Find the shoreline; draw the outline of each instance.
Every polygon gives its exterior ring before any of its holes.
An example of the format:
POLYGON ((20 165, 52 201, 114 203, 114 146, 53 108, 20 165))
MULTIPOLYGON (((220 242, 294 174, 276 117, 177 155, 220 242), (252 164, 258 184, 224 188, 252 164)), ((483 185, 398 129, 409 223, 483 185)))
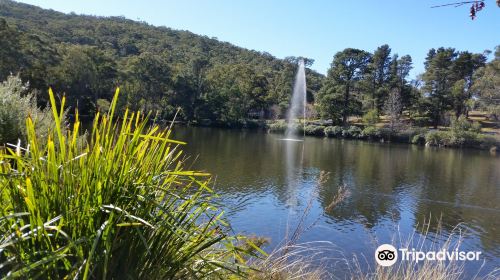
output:
MULTIPOLYGON (((305 132, 306 136, 342 139, 349 140, 357 140, 369 142, 388 143, 394 143, 423 146, 429 146, 441 148, 464 149, 470 149, 488 151, 493 155, 498 155, 500 150, 500 140, 489 134, 481 133, 471 136, 480 137, 477 139, 464 139, 458 143, 450 143, 446 137, 449 130, 432 129, 425 127, 408 127, 402 130, 395 130, 391 132, 388 128, 353 124, 344 127, 340 126, 329 126, 317 125, 318 122, 311 122, 306 125, 305 132)), ((280 134, 284 134, 286 129, 283 121, 259 120, 251 120, 238 123, 205 123, 176 121, 175 124, 185 126, 228 129, 231 130, 246 130, 263 131, 267 133, 280 134)), ((303 135, 304 131, 303 127, 296 127, 296 135, 303 135)))

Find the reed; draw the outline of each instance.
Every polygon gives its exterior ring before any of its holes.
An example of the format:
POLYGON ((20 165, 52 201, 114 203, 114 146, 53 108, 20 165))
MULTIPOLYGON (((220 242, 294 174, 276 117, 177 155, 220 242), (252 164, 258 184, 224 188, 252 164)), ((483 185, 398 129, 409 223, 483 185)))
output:
POLYGON ((52 113, 55 125, 44 141, 37 137, 32 118, 26 118, 27 146, 8 147, 0 153, 0 276, 6 279, 25 278, 58 279, 153 279, 224 277, 228 275, 244 275, 247 250, 243 250, 241 245, 253 247, 244 237, 227 235, 228 229, 221 212, 212 201, 214 194, 210 188, 210 174, 185 170, 180 147, 186 143, 171 139, 171 130, 148 125, 148 116, 126 110, 120 120, 114 115, 119 92, 118 88, 107 115, 96 114, 91 131, 86 142, 79 141, 81 126, 77 111, 74 123, 66 128, 60 124, 63 120, 65 97, 57 107, 53 92, 49 90, 52 113))

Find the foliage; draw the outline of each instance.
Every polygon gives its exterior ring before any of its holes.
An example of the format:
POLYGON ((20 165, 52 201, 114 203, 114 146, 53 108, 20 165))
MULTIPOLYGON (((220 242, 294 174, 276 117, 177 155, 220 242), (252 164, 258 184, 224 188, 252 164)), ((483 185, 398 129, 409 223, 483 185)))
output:
POLYGON ((317 125, 312 125, 310 124, 305 126, 305 133, 306 135, 317 136, 325 136, 325 126, 317 125))
POLYGON ((456 116, 468 113, 466 103, 472 96, 471 88, 474 82, 474 74, 480 67, 484 65, 486 58, 480 54, 472 54, 468 52, 458 52, 451 48, 440 48, 436 50, 432 48, 428 53, 425 64, 425 72, 422 77, 425 84, 423 89, 429 96, 429 102, 428 103, 430 116, 435 127, 443 123, 443 116, 447 110, 455 109, 456 116))
POLYGON ((353 92, 357 86, 357 82, 362 79, 366 72, 368 63, 371 59, 371 54, 362 50, 350 48, 347 48, 342 51, 336 53, 332 62, 331 67, 328 71, 327 80, 329 81, 324 86, 333 87, 336 94, 341 103, 340 111, 343 125, 347 124, 347 119, 349 115, 359 114, 361 109, 361 104, 358 98, 353 98, 353 92))
POLYGON ((372 126, 366 126, 362 131, 360 135, 360 137, 371 139, 375 139, 381 137, 382 133, 380 129, 376 127, 372 126))
POLYGON ((53 122, 49 108, 41 109, 37 107, 35 94, 29 90, 29 84, 23 84, 19 76, 9 76, 6 81, 0 83, 0 144, 7 144, 5 143, 17 144, 18 139, 25 143, 27 135, 25 128, 25 121, 26 117, 30 116, 34 124, 36 133, 39 138, 45 139, 48 131, 53 126, 53 122))
POLYGON ((476 122, 471 122, 466 119, 463 115, 457 118, 453 118, 451 122, 451 131, 456 134, 463 132, 469 132, 480 133, 481 131, 481 127, 480 123, 476 122))
POLYGON ((119 122, 114 115, 118 94, 117 90, 108 115, 96 114, 88 144, 82 146, 77 144, 81 124, 77 116, 70 130, 61 128, 65 98, 61 99, 61 107, 57 110, 53 93, 49 90, 53 116, 56 125, 45 142, 36 136, 33 118, 27 117, 26 122, 29 150, 19 148, 0 152, 0 203, 2 211, 0 221, 0 274, 7 279, 17 278, 78 279, 158 279, 214 277, 218 278, 239 273, 244 269, 245 252, 235 247, 245 239, 229 236, 220 212, 212 201, 214 195, 209 187, 210 179, 207 174, 185 170, 179 146, 185 143, 170 139, 170 130, 162 131, 156 126, 148 127, 148 118, 139 113, 130 113, 127 109, 119 122))
POLYGON ((492 146, 498 145, 498 142, 492 137, 481 134, 481 127, 479 123, 471 123, 463 116, 452 119, 451 126, 449 131, 430 131, 425 136, 426 144, 430 145, 439 146, 462 147, 479 147, 488 148, 492 146))
POLYGON ((344 128, 342 132, 342 136, 345 138, 358 138, 361 136, 362 130, 362 129, 356 126, 351 126, 344 128))
MULTIPOLYGON (((289 108, 293 81, 299 59, 304 59, 307 66, 312 66, 313 60, 301 57, 288 57, 279 60, 268 53, 243 49, 216 39, 161 27, 157 27, 119 17, 97 17, 61 13, 7 0, 0 0, 0 79, 4 79, 11 73, 19 73, 22 80, 29 81, 32 89, 44 90, 50 85, 61 95, 67 94, 70 107, 79 109, 82 115, 91 116, 97 110, 105 111, 104 100, 111 100, 112 92, 108 89, 121 85, 123 98, 117 103, 117 110, 123 111, 127 108, 155 114, 155 119, 162 121, 171 120, 174 116, 183 121, 233 127, 252 127, 256 120, 283 118, 289 108)), ((409 74, 414 65, 409 55, 398 56, 389 45, 382 45, 371 52, 350 47, 336 53, 326 77, 310 69, 306 69, 308 112, 318 112, 321 119, 332 120, 330 124, 348 126, 351 116, 373 115, 371 109, 388 116, 391 133, 400 130, 399 119, 408 115, 413 124, 419 126, 447 124, 447 117, 452 110, 455 116, 468 115, 474 106, 489 112, 492 119, 497 121, 500 112, 498 82, 500 47, 491 62, 486 61, 487 52, 481 54, 447 48, 429 49, 425 63, 425 72, 410 81, 409 74)), ((38 105, 45 105, 48 100, 43 96, 37 99, 38 105)))
POLYGON ((362 119, 364 123, 370 126, 373 126, 379 122, 380 120, 378 113, 379 112, 375 109, 370 110, 364 114, 362 119))
POLYGON ((498 120, 500 115, 500 46, 497 46, 495 54, 495 58, 489 63, 485 66, 479 69, 475 74, 475 81, 472 87, 472 90, 479 93, 479 101, 480 107, 488 112, 492 115, 493 119, 498 120))
POLYGON ((327 126, 324 131, 325 135, 328 137, 338 137, 342 136, 342 127, 340 126, 327 126))
MULTIPOLYGON (((70 106, 87 114, 95 111, 98 99, 111 99, 113 86, 120 85, 124 96, 118 105, 119 109, 129 108, 145 112, 158 111, 158 118, 169 120, 181 109, 177 117, 184 120, 208 120, 231 123, 254 118, 258 115, 268 116, 273 114, 272 109, 278 107, 277 117, 283 117, 289 105, 292 83, 299 58, 293 57, 278 59, 267 53, 244 49, 212 38, 196 35, 187 31, 179 31, 163 27, 155 27, 142 22, 137 22, 120 17, 109 18, 61 13, 7 0, 0 0, 0 79, 5 79, 8 74, 20 72, 22 80, 29 80, 35 89, 44 90, 50 85, 57 92, 67 94, 70 106)), ((308 102, 314 102, 314 98, 322 83, 324 76, 310 69, 306 69, 308 102)), ((305 58, 308 67, 313 64, 313 60, 305 58)))
POLYGON ((268 125, 270 133, 271 132, 285 132, 287 128, 287 124, 285 121, 281 120, 274 122, 269 125, 268 125))

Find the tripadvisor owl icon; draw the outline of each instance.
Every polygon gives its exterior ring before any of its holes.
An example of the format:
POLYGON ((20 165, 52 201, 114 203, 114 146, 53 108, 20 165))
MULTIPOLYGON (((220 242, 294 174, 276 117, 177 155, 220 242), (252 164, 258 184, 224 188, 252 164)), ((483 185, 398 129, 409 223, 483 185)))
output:
POLYGON ((389 244, 382 244, 376 249, 375 254, 375 259, 378 264, 382 266, 391 266, 397 261, 398 255, 397 251, 395 247, 389 244))

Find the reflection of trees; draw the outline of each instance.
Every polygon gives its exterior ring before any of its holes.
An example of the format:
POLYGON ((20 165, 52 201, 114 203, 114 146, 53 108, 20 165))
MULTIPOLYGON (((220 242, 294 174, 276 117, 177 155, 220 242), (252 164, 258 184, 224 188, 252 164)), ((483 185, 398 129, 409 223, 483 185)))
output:
MULTIPOLYGON (((330 181, 318 190, 318 200, 323 209, 330 203, 339 186, 346 184, 351 193, 350 197, 336 209, 324 215, 334 220, 360 223, 370 228, 388 219, 401 220, 400 216, 404 216, 410 224, 422 224, 429 216, 436 217, 442 216, 443 230, 448 231, 461 222, 474 226, 485 248, 494 248, 499 246, 500 222, 497 218, 500 210, 498 203, 500 199, 500 160, 483 155, 477 151, 437 149, 395 144, 383 144, 343 140, 307 138, 303 162, 303 170, 315 169, 330 171, 330 181), (475 206, 480 206, 494 210, 484 210, 475 206)), ((189 154, 201 154, 196 166, 217 175, 216 189, 223 194, 256 196, 269 192, 284 205, 292 197, 298 197, 297 204, 305 203, 300 192, 305 188, 287 189, 287 166, 284 160, 285 147, 277 135, 263 135, 257 132, 196 128, 174 138, 188 141, 187 150, 189 154)), ((297 177, 308 182, 313 179, 303 172, 298 172, 297 177)), ((294 162, 301 166, 301 149, 297 149, 294 162)))
MULTIPOLYGON (((498 236, 500 236, 500 222, 495 217, 500 213, 498 192, 500 184, 500 161, 480 155, 477 151, 432 149, 412 146, 394 145, 381 145, 370 143, 351 142, 330 152, 335 155, 330 166, 334 175, 328 186, 320 190, 320 200, 324 208, 328 204, 339 185, 347 184, 353 195, 342 206, 327 215, 337 220, 356 220, 370 227, 382 219, 393 219, 397 221, 400 214, 404 212, 414 217, 414 225, 422 225, 430 216, 435 217, 442 216, 443 230, 451 231, 459 222, 474 226, 485 248, 495 248, 498 244, 498 236)), ((436 227, 430 227, 431 232, 436 232, 436 227)))
POLYGON ((320 190, 320 198, 322 205, 326 207, 333 198, 333 194, 335 193, 338 186, 346 185, 352 194, 347 201, 342 206, 327 214, 335 219, 346 220, 355 220, 370 228, 376 225, 382 217, 398 220, 400 215, 400 209, 398 209, 398 202, 399 198, 393 194, 400 182, 399 181, 404 170, 400 170, 403 165, 399 162, 405 159, 399 155, 400 149, 387 146, 381 146, 381 148, 374 148, 372 143, 353 142, 346 145, 337 146, 333 160, 337 163, 331 166, 336 169, 332 171, 333 176, 330 184, 330 188, 324 188, 320 190))
MULTIPOLYGON (((438 150, 426 149, 421 164, 421 172, 427 174, 426 179, 420 186, 421 191, 420 196, 424 201, 418 204, 415 214, 415 222, 420 224, 431 215, 436 216, 441 216, 443 229, 450 232, 457 224, 464 223, 477 233, 484 247, 488 249, 498 249, 500 232, 500 222, 498 218, 500 211, 498 207, 500 179, 500 161, 480 156, 475 151, 438 150)), ((434 225, 430 230, 434 232, 438 229, 434 225)))

